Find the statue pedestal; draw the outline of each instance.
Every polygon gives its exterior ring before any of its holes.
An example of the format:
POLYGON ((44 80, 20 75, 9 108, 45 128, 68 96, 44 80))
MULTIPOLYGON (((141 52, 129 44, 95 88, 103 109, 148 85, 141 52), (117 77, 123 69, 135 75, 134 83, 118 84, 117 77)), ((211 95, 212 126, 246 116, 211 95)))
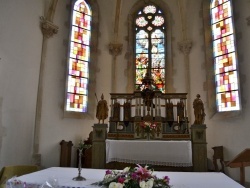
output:
POLYGON ((106 155, 105 157, 106 151, 106 145, 105 141, 107 137, 107 129, 108 125, 106 124, 94 124, 93 128, 93 132, 92 149, 92 168, 100 169, 104 169, 105 168, 106 160, 106 155))
POLYGON ((191 126, 192 144, 193 162, 193 171, 196 172, 206 172, 207 170, 207 151, 206 132, 206 128, 207 128, 205 124, 197 125, 199 124, 194 124, 192 125, 191 126))

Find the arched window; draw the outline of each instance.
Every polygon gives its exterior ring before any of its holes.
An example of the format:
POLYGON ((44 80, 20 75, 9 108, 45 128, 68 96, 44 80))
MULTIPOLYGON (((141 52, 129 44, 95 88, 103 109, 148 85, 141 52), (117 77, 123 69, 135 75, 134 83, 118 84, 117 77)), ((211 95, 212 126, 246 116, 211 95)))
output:
POLYGON ((219 112, 240 110, 239 87, 238 71, 237 60, 234 25, 233 22, 233 17, 232 4, 231 0, 212 0, 210 4, 211 23, 212 31, 213 51, 214 65, 216 88, 216 95, 217 111, 219 112))
POLYGON ((165 38, 166 33, 165 29, 165 17, 161 9, 155 5, 149 4, 140 9, 137 13, 136 17, 134 18, 135 30, 135 89, 141 89, 142 80, 147 72, 148 70, 151 75, 154 81, 154 89, 158 89, 164 93, 165 93, 166 89, 165 74, 165 44, 166 36, 165 38))
POLYGON ((88 0, 74 0, 72 3, 72 8, 71 17, 69 49, 66 80, 66 95, 65 110, 66 114, 78 112, 83 114, 84 113, 92 113, 95 103, 93 91, 95 88, 92 84, 90 88, 89 85, 90 82, 94 83, 95 73, 90 69, 94 70, 95 65, 96 61, 96 56, 97 36, 98 30, 97 26, 98 20, 98 7, 95 0, 90 1, 88 0), (89 107, 89 101, 91 100, 93 104, 89 107), (95 29, 93 31, 93 24, 95 29))

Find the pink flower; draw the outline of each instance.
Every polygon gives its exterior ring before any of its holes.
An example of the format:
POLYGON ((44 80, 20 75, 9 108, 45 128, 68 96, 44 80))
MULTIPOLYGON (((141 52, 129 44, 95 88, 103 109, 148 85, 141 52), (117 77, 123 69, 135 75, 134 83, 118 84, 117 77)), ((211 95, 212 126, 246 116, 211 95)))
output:
POLYGON ((138 176, 137 177, 137 172, 136 174, 135 172, 131 174, 131 178, 135 180, 137 180, 138 176))
POLYGON ((169 183, 170 179, 168 176, 164 176, 163 179, 166 183, 169 183))
POLYGON ((112 171, 111 170, 107 170, 106 173, 106 175, 111 174, 112 174, 112 171))
POLYGON ((137 179, 144 180, 148 178, 151 177, 151 171, 148 170, 146 165, 144 169, 142 166, 141 166, 137 164, 138 167, 136 167, 136 171, 137 175, 139 178, 137 179))
POLYGON ((119 177, 118 180, 119 183, 123 184, 125 180, 125 178, 119 177))

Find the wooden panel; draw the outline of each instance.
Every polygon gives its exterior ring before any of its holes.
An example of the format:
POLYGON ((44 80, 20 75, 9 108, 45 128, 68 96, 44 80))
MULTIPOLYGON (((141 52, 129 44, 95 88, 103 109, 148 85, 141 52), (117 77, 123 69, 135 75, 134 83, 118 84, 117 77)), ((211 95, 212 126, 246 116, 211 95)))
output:
POLYGON ((60 143, 61 147, 60 162, 60 167, 70 167, 71 165, 71 153, 73 144, 72 141, 65 142, 67 141, 63 140, 60 143))

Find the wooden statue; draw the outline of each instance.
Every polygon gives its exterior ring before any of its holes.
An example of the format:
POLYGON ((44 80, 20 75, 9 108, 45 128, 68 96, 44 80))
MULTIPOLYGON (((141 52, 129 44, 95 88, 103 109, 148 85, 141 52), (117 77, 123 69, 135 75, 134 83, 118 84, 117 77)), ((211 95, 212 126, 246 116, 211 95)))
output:
POLYGON ((200 95, 198 94, 197 93, 196 98, 193 102, 193 104, 195 119, 194 124, 204 124, 205 119, 205 115, 206 115, 204 111, 204 106, 203 102, 200 98, 200 95))
POLYGON ((103 93, 101 96, 101 100, 99 101, 98 102, 96 114, 96 118, 100 121, 97 122, 100 124, 101 119, 103 124, 104 124, 104 120, 107 119, 108 115, 108 107, 106 99, 105 101, 104 98, 103 93))

